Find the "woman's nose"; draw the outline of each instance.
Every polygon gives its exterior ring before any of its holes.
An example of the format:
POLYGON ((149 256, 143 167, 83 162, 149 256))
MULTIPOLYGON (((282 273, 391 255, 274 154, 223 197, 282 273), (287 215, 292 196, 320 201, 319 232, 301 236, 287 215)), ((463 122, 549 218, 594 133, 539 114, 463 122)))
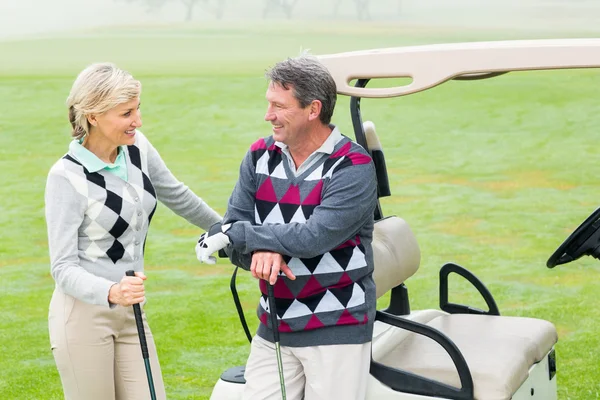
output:
POLYGON ((141 112, 138 111, 136 118, 134 121, 134 123, 137 129, 138 128, 142 126, 141 112))

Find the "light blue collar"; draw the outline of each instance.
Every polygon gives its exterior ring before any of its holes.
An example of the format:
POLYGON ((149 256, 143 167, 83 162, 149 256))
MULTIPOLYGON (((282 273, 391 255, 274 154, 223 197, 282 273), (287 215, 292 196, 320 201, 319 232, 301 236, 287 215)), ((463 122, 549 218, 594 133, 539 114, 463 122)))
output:
POLYGON ((72 140, 69 146, 69 152, 91 173, 99 171, 103 169, 111 170, 126 166, 126 163, 123 146, 119 146, 117 158, 114 163, 110 164, 101 160, 93 153, 83 146, 79 140, 72 140))

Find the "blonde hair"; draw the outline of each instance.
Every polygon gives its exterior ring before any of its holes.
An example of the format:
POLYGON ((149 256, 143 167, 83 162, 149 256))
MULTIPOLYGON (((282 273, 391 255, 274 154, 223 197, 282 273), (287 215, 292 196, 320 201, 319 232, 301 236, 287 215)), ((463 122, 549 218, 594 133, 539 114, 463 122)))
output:
POLYGON ((90 128, 87 116, 91 114, 102 114, 118 105, 139 97, 141 93, 141 83, 133 78, 131 74, 110 63, 97 63, 89 66, 80 73, 74 82, 66 102, 69 112, 69 120, 72 126, 72 136, 76 139, 81 139, 89 134, 90 128))

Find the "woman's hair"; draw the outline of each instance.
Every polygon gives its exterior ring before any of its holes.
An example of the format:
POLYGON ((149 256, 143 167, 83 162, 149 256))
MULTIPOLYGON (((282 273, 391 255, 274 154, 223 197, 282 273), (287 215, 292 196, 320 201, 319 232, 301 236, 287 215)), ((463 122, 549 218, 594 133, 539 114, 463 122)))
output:
POLYGON ((89 66, 80 73, 74 82, 66 102, 69 112, 69 120, 72 126, 72 136, 77 139, 81 139, 89 133, 90 128, 87 116, 91 114, 102 114, 118 105, 133 100, 141 95, 141 83, 133 78, 131 74, 110 63, 97 63, 89 66))
POLYGON ((279 85, 285 89, 292 88, 294 96, 299 102, 300 106, 304 108, 311 104, 312 100, 318 100, 323 104, 319 118, 323 124, 329 124, 333 115, 337 97, 337 93, 335 81, 325 66, 315 57, 306 52, 295 58, 289 58, 276 64, 274 67, 266 71, 265 75, 271 82, 279 85))

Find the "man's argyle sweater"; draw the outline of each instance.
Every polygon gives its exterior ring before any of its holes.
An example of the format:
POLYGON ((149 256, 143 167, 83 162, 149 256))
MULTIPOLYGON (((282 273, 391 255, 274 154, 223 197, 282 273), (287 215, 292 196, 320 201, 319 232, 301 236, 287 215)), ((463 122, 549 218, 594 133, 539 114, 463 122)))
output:
MULTIPOLYGON (((371 158, 363 148, 341 134, 331 153, 320 153, 320 158, 305 171, 296 176, 288 164, 287 156, 271 137, 259 140, 252 145, 241 165, 239 179, 230 199, 224 222, 234 222, 227 233, 232 243, 229 250, 232 263, 249 270, 252 251, 267 250, 282 254, 296 277, 293 281, 281 273, 274 288, 281 344, 285 346, 298 347, 337 344, 359 344, 371 341, 376 301, 375 286, 372 276, 373 270, 372 239, 374 210, 376 203, 376 178, 371 158)), ((257 311, 260 322, 257 334, 266 340, 273 341, 265 281, 260 280, 261 295, 257 311)))
POLYGON ((111 285, 121 280, 127 270, 144 271, 143 254, 146 237, 151 219, 155 211, 158 199, 176 213, 196 225, 206 230, 213 224, 221 220, 220 216, 198 197, 185 185, 173 176, 156 150, 142 133, 137 131, 135 145, 123 146, 118 150, 125 152, 128 175, 128 182, 105 170, 90 173, 72 154, 68 153, 54 164, 48 175, 45 195, 48 236, 52 275, 58 289, 84 302, 108 306, 108 293, 111 285))

